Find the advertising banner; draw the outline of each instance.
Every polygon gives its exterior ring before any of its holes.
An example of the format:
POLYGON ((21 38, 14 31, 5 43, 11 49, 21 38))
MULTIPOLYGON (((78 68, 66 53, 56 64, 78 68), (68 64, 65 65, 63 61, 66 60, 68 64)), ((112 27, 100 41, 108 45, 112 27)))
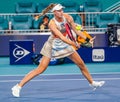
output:
POLYGON ((9 43, 10 57, 10 64, 32 64, 32 59, 31 58, 33 54, 33 40, 10 40, 9 43))

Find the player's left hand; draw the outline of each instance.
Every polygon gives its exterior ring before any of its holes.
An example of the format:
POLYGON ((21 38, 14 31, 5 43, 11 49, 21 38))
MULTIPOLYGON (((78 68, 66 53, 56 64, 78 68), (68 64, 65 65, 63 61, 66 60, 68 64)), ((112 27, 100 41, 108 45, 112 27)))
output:
POLYGON ((90 39, 89 43, 90 43, 93 49, 94 46, 94 41, 96 37, 95 35, 94 37, 90 39))

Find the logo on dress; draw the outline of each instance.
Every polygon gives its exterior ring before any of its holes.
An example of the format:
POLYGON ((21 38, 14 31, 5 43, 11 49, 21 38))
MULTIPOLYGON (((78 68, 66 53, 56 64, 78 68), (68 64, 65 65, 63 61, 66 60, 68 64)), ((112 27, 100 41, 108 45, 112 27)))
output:
POLYGON ((15 44, 16 47, 13 51, 13 55, 16 59, 15 62, 19 61, 20 60, 26 56, 30 53, 29 51, 20 46, 15 44))

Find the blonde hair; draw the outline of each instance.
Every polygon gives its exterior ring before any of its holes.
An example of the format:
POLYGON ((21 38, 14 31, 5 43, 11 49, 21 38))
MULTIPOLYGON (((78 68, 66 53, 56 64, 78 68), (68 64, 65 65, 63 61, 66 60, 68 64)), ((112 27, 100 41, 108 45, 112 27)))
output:
POLYGON ((52 3, 48 6, 43 10, 42 9, 42 13, 39 15, 35 16, 36 19, 37 17, 37 19, 42 16, 49 12, 52 8, 53 10, 53 6, 54 7, 57 5, 52 3))
POLYGON ((42 13, 43 15, 50 11, 52 9, 54 9, 52 8, 56 6, 57 5, 52 3, 42 11, 42 13))

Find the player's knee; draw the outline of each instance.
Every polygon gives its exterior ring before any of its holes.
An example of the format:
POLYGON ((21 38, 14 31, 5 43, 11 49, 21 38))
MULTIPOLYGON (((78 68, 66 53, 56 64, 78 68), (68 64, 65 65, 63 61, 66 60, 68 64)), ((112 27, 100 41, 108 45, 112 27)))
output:
POLYGON ((39 69, 35 69, 34 71, 35 75, 38 75, 42 73, 39 69))
POLYGON ((45 66, 40 67, 42 66, 37 66, 39 67, 35 69, 35 74, 38 75, 42 73, 46 70, 47 67, 45 66))

